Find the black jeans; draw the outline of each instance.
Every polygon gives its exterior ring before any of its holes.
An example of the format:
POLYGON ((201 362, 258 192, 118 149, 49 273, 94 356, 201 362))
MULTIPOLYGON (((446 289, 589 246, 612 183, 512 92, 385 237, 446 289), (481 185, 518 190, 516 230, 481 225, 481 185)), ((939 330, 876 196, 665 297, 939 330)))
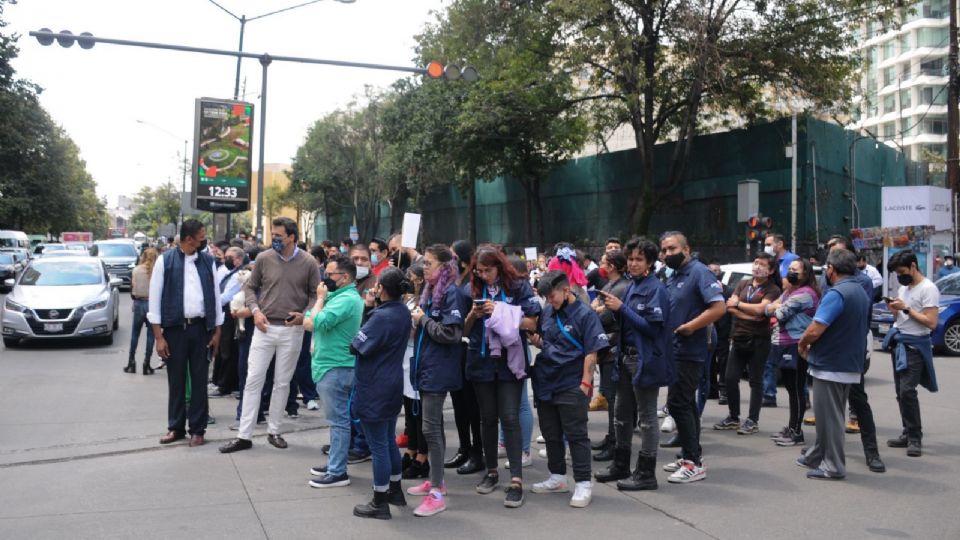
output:
POLYGON ((697 408, 696 393, 704 369, 702 362, 685 360, 676 360, 675 364, 677 373, 677 381, 668 388, 668 409, 676 424, 679 439, 682 449, 683 459, 688 460, 700 465, 701 450, 700 445, 700 419, 697 408))
MULTIPOLYGON (((862 374, 859 384, 850 385, 848 400, 850 410, 856 415, 859 422, 861 442, 866 456, 878 455, 879 453, 876 436, 876 428, 871 406, 868 401, 868 397, 865 391, 864 381, 864 377, 862 374)), ((864 375, 869 369, 869 358, 865 360, 864 369, 864 375)))
POLYGON ((484 459, 488 470, 495 471, 498 463, 499 424, 502 424, 506 451, 510 467, 511 478, 522 478, 522 443, 520 434, 519 409, 521 394, 524 387, 523 381, 515 380, 500 380, 489 382, 473 382, 478 401, 481 419, 484 459))
POLYGON ((920 383, 924 368, 923 358, 919 352, 910 347, 906 347, 907 355, 907 366, 905 371, 896 372, 896 363, 894 359, 894 382, 897 400, 902 421, 903 432, 910 441, 922 441, 922 429, 920 407, 918 398, 917 387, 920 383))
MULTIPOLYGON (((459 449, 464 452, 472 452, 472 456, 482 453, 482 446, 481 423, 479 407, 473 383, 464 379, 461 390, 450 392, 451 399, 454 410, 454 418, 459 438, 459 449)), ((461 367, 464 367, 466 353, 465 348, 461 360, 461 367)), ((463 368, 460 372, 466 372, 463 368)))
POLYGON ((412 450, 419 454, 427 455, 428 449, 426 440, 423 434, 423 430, 422 411, 420 411, 420 402, 404 396, 403 400, 405 415, 405 432, 408 438, 407 449, 412 450))
POLYGON ((204 435, 208 419, 208 399, 206 382, 209 368, 209 351, 207 347, 213 333, 206 330, 205 322, 202 318, 199 322, 188 325, 163 328, 163 335, 169 345, 170 357, 166 359, 168 390, 168 430, 183 435, 186 431, 187 420, 189 416, 189 434, 194 435, 204 435), (186 405, 186 385, 188 368, 193 382, 189 410, 186 405))
POLYGON ((726 394, 726 386, 725 376, 730 350, 730 339, 728 337, 719 339, 715 350, 712 356, 713 362, 711 369, 711 388, 716 388, 719 394, 726 394))
POLYGON ((600 379, 600 394, 608 401, 608 422, 607 441, 614 441, 616 436, 615 425, 615 410, 616 398, 618 390, 618 384, 613 381, 613 374, 616 361, 613 354, 606 352, 599 366, 601 378, 600 379))
POLYGON ((554 393, 552 401, 538 401, 538 414, 541 433, 545 440, 548 457, 548 469, 551 474, 566 474, 564 437, 570 448, 574 480, 578 482, 591 480, 591 464, 590 443, 587 428, 589 399, 578 387, 565 391, 554 393))
POLYGON ((758 422, 763 398, 763 378, 764 368, 771 345, 769 336, 755 336, 748 338, 735 338, 727 364, 725 378, 729 412, 730 417, 739 419, 740 413, 740 390, 739 385, 741 372, 746 364, 749 374, 750 394, 748 416, 753 422, 758 422))
POLYGON ((796 360, 797 368, 780 368, 785 388, 788 394, 789 408, 788 427, 799 432, 802 428, 802 422, 806 399, 807 361, 799 355, 797 343, 780 347, 780 355, 791 354, 796 360))

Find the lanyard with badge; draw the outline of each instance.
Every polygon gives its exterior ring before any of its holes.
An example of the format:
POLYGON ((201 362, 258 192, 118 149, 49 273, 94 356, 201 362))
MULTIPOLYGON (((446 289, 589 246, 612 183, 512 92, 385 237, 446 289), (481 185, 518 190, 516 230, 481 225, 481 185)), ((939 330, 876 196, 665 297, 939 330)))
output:
MULTIPOLYGON (((486 342, 486 325, 481 322, 481 357, 487 357, 486 342)), ((502 286, 499 291, 499 300, 506 303, 506 299, 502 286)), ((483 295, 482 299, 487 301, 488 297, 488 291, 486 285, 483 289, 483 295)))

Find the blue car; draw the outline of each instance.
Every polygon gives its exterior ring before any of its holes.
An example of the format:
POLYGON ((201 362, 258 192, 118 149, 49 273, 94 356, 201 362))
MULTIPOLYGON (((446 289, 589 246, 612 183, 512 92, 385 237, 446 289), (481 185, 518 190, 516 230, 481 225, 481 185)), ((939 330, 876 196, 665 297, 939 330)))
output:
MULTIPOLYGON (((952 355, 960 355, 960 273, 954 273, 934 282, 940 291, 939 319, 937 328, 932 332, 931 337, 935 348, 952 355)), ((884 301, 873 305, 871 328, 875 336, 881 339, 890 331, 894 321, 892 314, 887 308, 884 301)))

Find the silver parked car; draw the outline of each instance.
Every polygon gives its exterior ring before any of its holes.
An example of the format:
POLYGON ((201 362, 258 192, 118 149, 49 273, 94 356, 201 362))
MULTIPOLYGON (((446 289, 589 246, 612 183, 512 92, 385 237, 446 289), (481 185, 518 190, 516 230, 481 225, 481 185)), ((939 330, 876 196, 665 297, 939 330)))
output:
POLYGON ((38 258, 30 262, 17 280, 6 279, 3 285, 14 288, 5 299, 0 316, 4 344, 8 347, 15 346, 23 339, 55 339, 84 337, 99 338, 109 344, 119 323, 119 279, 110 277, 102 260, 86 256, 38 258))

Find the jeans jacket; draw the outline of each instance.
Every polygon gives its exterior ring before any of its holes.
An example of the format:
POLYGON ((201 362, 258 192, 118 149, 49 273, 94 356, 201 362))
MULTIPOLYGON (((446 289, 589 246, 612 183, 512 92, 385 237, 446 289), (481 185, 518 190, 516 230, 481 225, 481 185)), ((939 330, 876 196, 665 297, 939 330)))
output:
POLYGON ((919 384, 931 392, 938 392, 938 387, 933 362, 932 343, 929 335, 921 336, 910 335, 901 333, 898 328, 892 328, 883 340, 882 350, 893 353, 895 364, 895 371, 901 372, 907 369, 907 354, 906 347, 911 347, 918 351, 923 358, 924 368, 919 384))

